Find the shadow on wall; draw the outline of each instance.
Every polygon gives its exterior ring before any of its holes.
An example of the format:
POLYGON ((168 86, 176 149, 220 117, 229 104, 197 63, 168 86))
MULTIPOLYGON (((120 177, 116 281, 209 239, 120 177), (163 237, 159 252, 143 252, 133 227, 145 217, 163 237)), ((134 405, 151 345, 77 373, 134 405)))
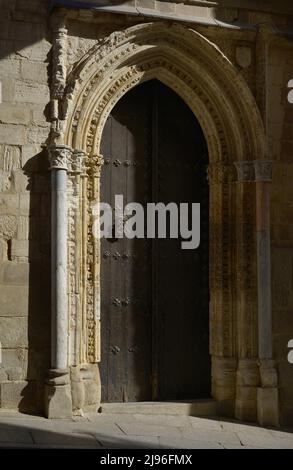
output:
POLYGON ((23 169, 28 178, 29 183, 27 188, 30 194, 29 221, 29 294, 28 327, 28 362, 27 377, 28 383, 22 392, 22 398, 18 409, 23 412, 43 412, 44 383, 46 371, 50 368, 50 308, 51 304, 50 295, 51 270, 50 259, 51 217, 50 174, 48 170, 48 160, 45 150, 29 159, 23 169))

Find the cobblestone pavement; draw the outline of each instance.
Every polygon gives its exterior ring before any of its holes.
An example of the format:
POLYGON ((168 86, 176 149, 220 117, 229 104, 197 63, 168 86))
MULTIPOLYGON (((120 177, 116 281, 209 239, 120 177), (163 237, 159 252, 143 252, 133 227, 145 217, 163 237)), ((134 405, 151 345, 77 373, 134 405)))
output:
POLYGON ((200 418, 187 416, 127 414, 88 414, 83 418, 76 418, 72 420, 48 420, 44 418, 5 411, 0 411, 0 447, 35 448, 57 448, 136 449, 156 449, 161 448, 168 449, 235 449, 266 448, 293 449, 293 429, 287 429, 279 430, 262 428, 252 425, 226 420, 200 418))

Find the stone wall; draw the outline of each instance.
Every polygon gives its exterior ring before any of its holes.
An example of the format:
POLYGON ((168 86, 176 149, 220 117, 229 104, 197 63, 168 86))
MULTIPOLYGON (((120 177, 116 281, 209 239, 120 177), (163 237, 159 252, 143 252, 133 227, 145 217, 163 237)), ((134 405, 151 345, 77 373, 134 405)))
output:
MULTIPOLYGON (((41 148, 48 138, 49 128, 51 33, 47 8, 49 3, 44 0, 0 0, 0 78, 2 90, 2 102, 0 106, 0 340, 2 347, 2 362, 0 366, 0 407, 39 411, 43 411, 43 388, 45 372, 50 366, 50 179, 46 152, 41 148)), ((292 47, 289 40, 270 42, 265 60, 262 40, 257 32, 244 32, 221 29, 221 33, 214 27, 201 26, 200 32, 216 43, 238 69, 249 85, 259 106, 266 127, 268 158, 274 161, 271 197, 272 279, 274 352, 278 367, 282 424, 293 424, 293 366, 287 362, 287 342, 293 338, 293 206, 292 200, 293 156, 293 106, 287 102, 287 81, 293 77, 292 47)), ((96 42, 99 37, 145 20, 132 16, 103 14, 93 17, 91 11, 70 11, 67 63, 69 71, 96 42)), ((231 22, 236 18, 247 23, 272 23, 281 29, 290 28, 290 19, 284 16, 241 10, 216 10, 217 18, 231 22)), ((212 19, 212 11, 203 7, 148 0, 137 0, 137 6, 154 10, 158 13, 175 13, 189 16, 191 21, 196 17, 212 19)))
POLYGON ((50 332, 50 188, 46 157, 41 146, 47 139, 49 127, 46 116, 46 108, 49 101, 48 70, 51 45, 48 39, 47 17, 47 2, 40 0, 2 0, 0 4, 1 15, 0 34, 0 77, 2 88, 2 102, 0 106, 0 257, 0 339, 2 346, 2 363, 0 367, 0 406, 5 408, 42 409, 41 401, 44 369, 48 367, 50 332))
POLYGON ((272 253, 272 290, 273 312, 274 353, 278 364, 279 376, 280 398, 283 423, 293 423, 293 365, 288 363, 288 341, 293 338, 293 205, 293 105, 288 102, 287 97, 288 90, 286 86, 288 82, 293 76, 293 61, 291 52, 285 48, 271 47, 270 62, 268 73, 269 115, 268 117, 270 158, 274 161, 273 181, 271 193, 271 225, 272 253))

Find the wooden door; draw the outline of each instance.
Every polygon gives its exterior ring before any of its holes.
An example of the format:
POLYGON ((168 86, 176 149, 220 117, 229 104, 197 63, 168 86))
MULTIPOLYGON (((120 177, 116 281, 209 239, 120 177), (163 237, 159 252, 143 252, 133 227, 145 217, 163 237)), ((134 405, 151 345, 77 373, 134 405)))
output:
POLYGON ((114 195, 124 195, 124 205, 130 202, 139 202, 145 207, 148 202, 201 203, 201 242, 199 248, 192 250, 182 250, 181 239, 121 239, 110 238, 101 240, 101 290, 102 360, 100 366, 102 386, 102 401, 107 402, 208 398, 210 394, 210 362, 208 348, 208 306, 209 300, 208 275, 208 190, 206 174, 207 154, 205 140, 197 120, 182 100, 170 89, 154 79, 138 86, 126 94, 113 109, 104 127, 101 150, 105 160, 101 181, 101 200, 114 206, 114 195))

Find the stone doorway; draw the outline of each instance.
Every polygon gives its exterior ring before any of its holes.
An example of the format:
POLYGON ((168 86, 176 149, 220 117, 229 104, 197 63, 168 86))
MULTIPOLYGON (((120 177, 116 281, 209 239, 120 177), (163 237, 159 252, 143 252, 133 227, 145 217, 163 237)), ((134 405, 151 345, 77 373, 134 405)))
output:
POLYGON ((101 359, 100 367, 103 402, 194 399, 210 397, 209 316, 208 221, 207 147, 203 133, 193 113, 177 94, 157 80, 150 80, 128 92, 115 106, 107 119, 102 136, 101 149, 105 162, 101 175, 101 201, 114 205, 114 197, 118 194, 123 195, 124 203, 137 202, 146 207, 146 202, 188 203, 191 217, 191 203, 201 203, 201 243, 197 249, 181 249, 181 239, 168 239, 132 239, 102 238, 101 245, 101 359))
POLYGON ((212 367, 212 396, 218 403, 222 414, 269 424, 278 422, 278 401, 277 374, 273 360, 270 297, 270 243, 268 227, 259 223, 269 219, 268 184, 271 178, 271 162, 266 160, 265 134, 262 119, 254 97, 245 80, 231 61, 204 32, 181 25, 162 22, 137 24, 107 33, 69 70, 65 68, 68 32, 61 17, 54 38, 54 69, 51 87, 52 128, 48 144, 52 182, 52 224, 54 228, 52 238, 52 272, 55 276, 56 265, 63 268, 58 271, 58 280, 52 287, 52 298, 59 301, 52 304, 51 366, 47 390, 48 416, 60 415, 60 396, 68 403, 63 416, 71 415, 71 409, 99 409, 101 388, 98 365, 101 361, 101 246, 92 231, 96 216, 90 208, 100 200, 100 183, 101 171, 108 158, 102 155, 101 146, 102 135, 109 115, 121 98, 138 85, 153 79, 159 80, 181 97, 198 120, 206 138, 209 158, 208 178, 209 184, 209 338, 212 367), (67 211, 62 209, 62 203, 69 206, 67 211), (57 175, 61 183, 56 187, 57 175))

